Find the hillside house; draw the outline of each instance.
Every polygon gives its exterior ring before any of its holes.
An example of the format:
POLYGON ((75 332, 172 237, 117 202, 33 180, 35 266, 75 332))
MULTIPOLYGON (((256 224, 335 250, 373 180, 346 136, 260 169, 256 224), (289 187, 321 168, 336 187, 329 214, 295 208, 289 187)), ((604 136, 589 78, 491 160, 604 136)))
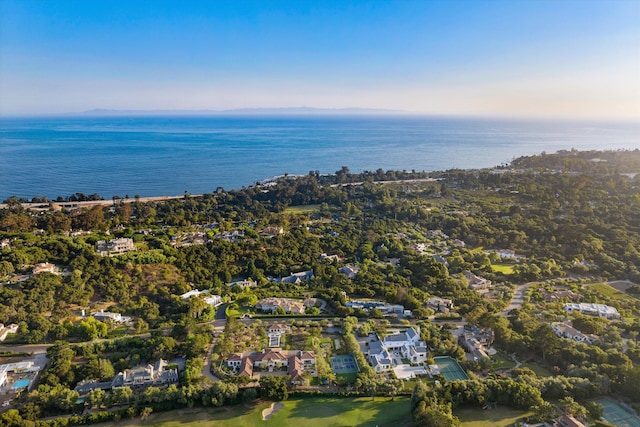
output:
POLYGON ((564 310, 570 314, 576 311, 582 314, 595 316, 604 317, 608 319, 620 319, 621 315, 615 307, 607 306, 609 305, 590 303, 564 303, 564 310))
POLYGON ((103 240, 96 242, 96 249, 99 255, 104 256, 108 256, 117 255, 137 250, 131 238, 117 238, 119 239, 114 239, 107 242, 103 240))
POLYGON ((467 279, 469 287, 474 290, 486 289, 491 286, 491 281, 476 275, 468 270, 463 270, 462 275, 467 279))

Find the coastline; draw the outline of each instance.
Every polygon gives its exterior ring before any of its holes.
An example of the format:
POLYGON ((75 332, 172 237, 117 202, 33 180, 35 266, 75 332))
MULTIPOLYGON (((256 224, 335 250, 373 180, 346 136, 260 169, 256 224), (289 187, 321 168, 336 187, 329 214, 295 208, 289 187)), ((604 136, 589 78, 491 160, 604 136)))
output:
MULTIPOLYGON (((180 199, 185 198, 185 194, 177 196, 158 196, 134 198, 125 198, 106 200, 80 201, 66 201, 60 202, 52 201, 40 203, 28 202, 20 204, 23 208, 35 211, 40 211, 52 209, 76 209, 97 206, 104 206, 115 205, 123 203, 132 203, 137 202, 144 203, 156 201, 163 201, 175 199, 180 199)), ((186 197, 193 198, 201 197, 202 194, 190 194, 186 197)), ((8 204, 2 203, 0 205, 0 209, 4 209, 8 207, 8 204)))

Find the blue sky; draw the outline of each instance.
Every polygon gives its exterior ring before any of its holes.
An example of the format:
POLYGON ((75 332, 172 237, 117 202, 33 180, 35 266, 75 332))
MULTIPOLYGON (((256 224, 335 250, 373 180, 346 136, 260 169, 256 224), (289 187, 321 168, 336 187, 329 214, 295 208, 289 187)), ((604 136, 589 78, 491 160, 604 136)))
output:
POLYGON ((396 109, 429 114, 620 118, 640 118, 640 2, 635 0, 403 1, 155 1, 61 1, 0 0, 0 115, 55 113, 101 108, 118 109, 216 109, 307 106, 326 108, 358 107, 396 109))

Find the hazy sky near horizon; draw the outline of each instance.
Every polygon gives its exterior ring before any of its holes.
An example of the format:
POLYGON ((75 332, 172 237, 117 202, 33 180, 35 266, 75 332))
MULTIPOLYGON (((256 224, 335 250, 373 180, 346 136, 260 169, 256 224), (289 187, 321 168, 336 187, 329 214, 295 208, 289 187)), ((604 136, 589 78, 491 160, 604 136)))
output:
POLYGON ((614 118, 640 118, 640 0, 606 0, 434 1, 430 0, 314 1, 194 1, 0 0, 0 115, 58 113, 95 109, 213 109, 295 107, 343 108, 350 107, 397 109, 429 114, 614 118))

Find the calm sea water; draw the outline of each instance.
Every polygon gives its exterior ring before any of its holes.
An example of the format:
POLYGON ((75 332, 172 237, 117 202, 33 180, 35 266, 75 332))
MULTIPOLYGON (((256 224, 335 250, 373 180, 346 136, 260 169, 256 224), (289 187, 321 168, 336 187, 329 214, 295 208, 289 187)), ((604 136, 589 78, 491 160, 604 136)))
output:
POLYGON ((149 196, 212 192, 219 186, 228 189, 251 185, 260 180, 282 174, 305 174, 312 170, 330 174, 347 165, 353 172, 382 169, 429 171, 456 168, 481 168, 499 165, 519 156, 568 149, 640 149, 640 123, 543 122, 411 117, 308 117, 177 117, 0 119, 0 200, 15 195, 22 197, 71 195, 76 192, 97 193, 108 199, 114 196, 149 196))

